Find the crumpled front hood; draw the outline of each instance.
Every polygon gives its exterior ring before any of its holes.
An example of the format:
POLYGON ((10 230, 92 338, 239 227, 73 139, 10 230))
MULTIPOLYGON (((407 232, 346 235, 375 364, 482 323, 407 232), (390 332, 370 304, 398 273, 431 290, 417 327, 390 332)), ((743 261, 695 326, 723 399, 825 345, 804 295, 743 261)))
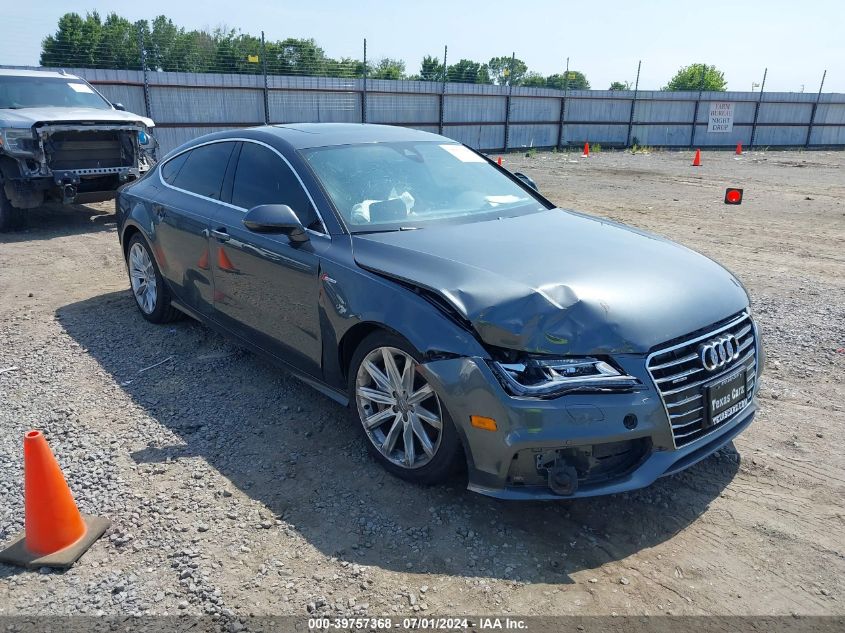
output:
POLYGON ((67 107, 43 107, 39 108, 0 109, 0 127, 30 127, 36 123, 42 122, 47 124, 58 123, 90 122, 103 123, 142 123, 148 127, 154 127, 154 123, 151 119, 126 111, 89 108, 67 107))
POLYGON ((448 300, 473 326, 482 340, 491 345, 539 353, 584 354, 645 353, 656 345, 706 327, 748 307, 748 297, 740 282, 722 267, 706 257, 670 241, 615 223, 557 209, 513 218, 395 232, 353 235, 353 249, 356 262, 364 268, 431 290, 448 300))

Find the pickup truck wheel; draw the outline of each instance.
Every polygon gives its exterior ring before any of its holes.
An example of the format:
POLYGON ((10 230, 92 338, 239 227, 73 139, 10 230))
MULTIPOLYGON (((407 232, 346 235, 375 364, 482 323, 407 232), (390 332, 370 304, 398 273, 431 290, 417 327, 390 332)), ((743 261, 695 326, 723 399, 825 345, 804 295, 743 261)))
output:
POLYGON ((131 290, 137 306, 145 319, 154 323, 166 323, 177 319, 181 316, 180 312, 171 306, 171 296, 155 260, 146 241, 141 235, 136 233, 130 240, 127 252, 127 265, 130 281, 131 290))
POLYGON ((21 227, 23 223, 23 212, 12 205, 5 193, 2 181, 0 181, 0 232, 12 231, 21 227))

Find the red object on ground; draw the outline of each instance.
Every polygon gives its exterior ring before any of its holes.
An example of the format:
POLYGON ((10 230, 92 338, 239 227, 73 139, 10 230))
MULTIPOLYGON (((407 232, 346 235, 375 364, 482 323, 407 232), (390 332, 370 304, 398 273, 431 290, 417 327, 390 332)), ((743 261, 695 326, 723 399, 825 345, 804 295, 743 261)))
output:
POLYGON ((583 157, 589 157, 590 153, 589 143, 585 141, 583 153, 583 157))
POLYGON ((51 567, 70 568, 108 528, 110 524, 109 519, 80 514, 64 476, 42 433, 33 429, 24 435, 24 462, 25 530, 17 535, 9 545, 0 552, 0 561, 29 568, 51 567))
POLYGON ((741 204, 743 197, 743 189, 735 188, 728 188, 726 191, 724 200, 725 204, 733 205, 737 205, 741 204))
POLYGON ((701 164, 701 153, 700 149, 696 149, 696 151, 693 162, 692 161, 692 166, 700 166, 701 164))
POLYGON ((231 272, 236 272, 237 270, 231 261, 227 254, 222 247, 218 247, 218 266, 220 270, 231 272))
POLYGON ((742 153, 742 144, 743 143, 739 142, 736 147, 736 155, 741 155, 742 153))
POLYGON ((30 431, 24 435, 25 513, 25 538, 26 548, 34 554, 45 555, 65 548, 75 543, 86 534, 86 526, 80 514, 61 470, 41 431, 30 431))
POLYGON ((498 156, 497 160, 497 164, 500 166, 502 166, 502 157, 500 156, 498 156))

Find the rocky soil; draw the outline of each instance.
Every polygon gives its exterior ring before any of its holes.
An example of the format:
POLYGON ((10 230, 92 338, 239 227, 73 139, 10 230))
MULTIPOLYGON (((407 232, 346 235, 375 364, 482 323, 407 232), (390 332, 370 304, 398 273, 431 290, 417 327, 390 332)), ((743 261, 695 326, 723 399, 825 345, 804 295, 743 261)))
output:
POLYGON ((132 304, 109 204, 64 209, 48 207, 33 212, 28 230, 0 238, 0 544, 23 528, 22 434, 31 427, 44 430, 83 511, 112 518, 113 526, 69 572, 27 571, 0 565, 0 614, 205 614, 235 631, 250 614, 515 614, 524 615, 601 614, 845 614, 845 153, 705 154, 703 167, 691 168, 686 153, 594 153, 588 160, 567 153, 505 156, 505 166, 529 174, 555 202, 666 235, 721 261, 745 281, 769 354, 758 419, 732 446, 689 470, 635 493, 573 502, 516 504, 499 502, 466 492, 462 479, 436 488, 419 488, 393 478, 368 458, 362 438, 342 407, 189 319, 162 328, 145 323, 132 304), (725 207, 721 198, 729 184, 746 188, 743 206, 725 207))

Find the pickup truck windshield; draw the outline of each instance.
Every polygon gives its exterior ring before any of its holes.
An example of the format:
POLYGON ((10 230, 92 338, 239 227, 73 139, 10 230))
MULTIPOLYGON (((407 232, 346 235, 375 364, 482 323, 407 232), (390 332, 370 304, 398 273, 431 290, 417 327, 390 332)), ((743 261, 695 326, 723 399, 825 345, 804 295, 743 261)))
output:
POLYGON ((111 105, 83 81, 73 78, 62 78, 23 76, 0 76, 0 109, 14 109, 44 107, 79 107, 106 110, 111 109, 111 105))
POLYGON ((300 150, 326 191, 351 232, 389 231, 404 228, 420 228, 443 222, 467 222, 537 212, 546 208, 533 195, 472 150, 456 142, 389 142, 323 147, 300 150))

